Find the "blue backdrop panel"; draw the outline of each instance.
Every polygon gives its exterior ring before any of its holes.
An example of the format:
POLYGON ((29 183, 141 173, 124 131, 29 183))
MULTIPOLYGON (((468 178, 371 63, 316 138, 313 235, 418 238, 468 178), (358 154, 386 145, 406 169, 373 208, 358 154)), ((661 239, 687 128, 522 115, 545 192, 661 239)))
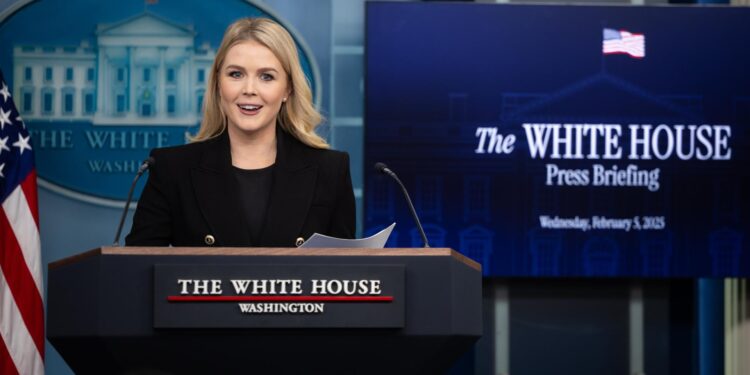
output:
POLYGON ((750 275, 748 158, 750 114, 750 51, 731 42, 738 35, 750 35, 750 8, 559 6, 397 3, 368 3, 366 52, 365 219, 366 235, 398 221, 389 246, 421 246, 421 241, 396 185, 370 168, 378 160, 390 165, 409 188, 432 245, 454 247, 483 264, 485 276, 622 276, 677 277, 750 275))
MULTIPOLYGON (((196 133, 202 116, 202 104, 213 61, 226 27, 235 20, 244 17, 268 17, 285 24, 265 7, 243 1, 228 1, 220 6, 199 1, 164 0, 151 4, 135 0, 112 3, 49 0, 31 3, 0 20, 0 68, 4 73, 25 123, 29 126, 37 158, 37 167, 42 186, 71 198, 100 205, 121 206, 127 195, 127 188, 142 160, 147 157, 151 149, 186 144, 190 135, 196 133)), ((300 61, 314 91, 319 83, 313 56, 299 43, 300 61)), ((135 200, 139 197, 144 180, 135 191, 135 200)))

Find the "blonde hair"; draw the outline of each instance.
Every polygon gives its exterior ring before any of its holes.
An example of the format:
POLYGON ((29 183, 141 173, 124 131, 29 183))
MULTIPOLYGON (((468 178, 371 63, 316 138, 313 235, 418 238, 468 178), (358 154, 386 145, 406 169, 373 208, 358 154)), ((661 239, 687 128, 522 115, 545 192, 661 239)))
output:
POLYGON ((301 142, 311 147, 325 149, 330 147, 326 141, 315 132, 315 128, 320 124, 323 118, 313 105, 311 89, 306 77, 302 70, 296 46, 290 34, 279 24, 267 18, 245 18, 234 22, 226 30, 221 44, 217 51, 211 70, 204 97, 202 121, 198 132, 190 141, 201 141, 213 138, 219 135, 226 129, 227 119, 220 106, 219 89, 219 73, 229 49, 235 45, 245 41, 255 41, 269 49, 280 62, 288 78, 290 94, 287 101, 283 103, 277 118, 277 124, 301 142))

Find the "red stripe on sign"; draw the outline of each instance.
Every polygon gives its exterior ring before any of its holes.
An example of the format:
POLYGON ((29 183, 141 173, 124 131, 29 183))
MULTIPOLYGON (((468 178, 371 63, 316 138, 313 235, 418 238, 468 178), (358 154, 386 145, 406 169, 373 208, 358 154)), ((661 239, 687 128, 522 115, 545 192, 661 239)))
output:
POLYGON ((393 296, 168 296, 167 299, 170 302, 393 302, 393 296))
POLYGON ((5 212, 0 210, 0 241, 0 264, 8 286, 30 334, 42 358, 44 358, 44 320, 43 305, 40 293, 28 268, 17 240, 12 234, 13 232, 5 212))

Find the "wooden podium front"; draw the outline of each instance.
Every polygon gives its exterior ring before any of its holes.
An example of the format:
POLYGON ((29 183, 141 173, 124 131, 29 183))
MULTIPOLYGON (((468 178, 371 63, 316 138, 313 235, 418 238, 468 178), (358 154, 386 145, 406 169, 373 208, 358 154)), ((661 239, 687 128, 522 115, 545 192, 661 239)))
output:
POLYGON ((481 336, 481 266, 453 250, 444 248, 408 249, 183 248, 104 247, 50 263, 48 275, 47 330, 49 340, 76 373, 178 374, 235 373, 438 373, 445 370, 481 336))

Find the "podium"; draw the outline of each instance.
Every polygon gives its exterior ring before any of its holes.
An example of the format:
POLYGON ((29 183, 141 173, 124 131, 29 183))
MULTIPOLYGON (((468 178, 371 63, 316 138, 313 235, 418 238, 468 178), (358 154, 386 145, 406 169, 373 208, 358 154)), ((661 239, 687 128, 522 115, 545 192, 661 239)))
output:
POLYGON ((213 373, 292 374, 323 373, 327 374, 442 373, 481 336, 481 268, 476 262, 449 248, 405 249, 170 248, 152 247, 103 247, 50 263, 48 271, 47 338, 77 374, 202 374, 213 373))

